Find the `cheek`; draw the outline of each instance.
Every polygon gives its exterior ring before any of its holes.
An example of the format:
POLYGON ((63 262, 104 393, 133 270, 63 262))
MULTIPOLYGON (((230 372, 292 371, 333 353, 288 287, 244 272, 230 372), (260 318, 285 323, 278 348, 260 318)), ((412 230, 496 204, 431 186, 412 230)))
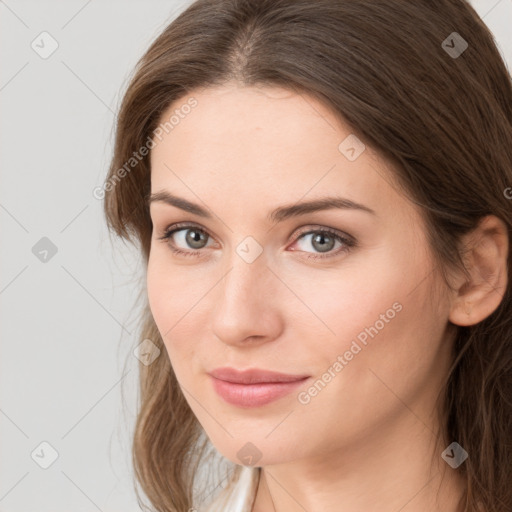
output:
POLYGON ((320 348, 315 342, 315 350, 326 358, 325 363, 327 368, 336 361, 340 361, 344 368, 350 366, 350 374, 367 371, 368 366, 382 359, 383 352, 390 351, 393 346, 397 346, 397 340, 404 325, 404 317, 407 313, 407 308, 403 298, 404 295, 398 287, 383 287, 374 281, 372 288, 363 286, 355 287, 346 287, 344 291, 329 294, 330 299, 322 306, 319 302, 315 305, 322 314, 322 319, 329 328, 330 332, 323 336, 324 342, 320 348))
POLYGON ((179 320, 183 313, 180 314, 183 294, 179 285, 176 281, 177 273, 173 273, 168 270, 162 257, 157 254, 151 253, 148 265, 146 279, 147 293, 149 306, 154 320, 171 358, 172 348, 169 340, 174 338, 173 337, 180 326, 179 320))
POLYGON ((158 247, 151 251, 147 269, 146 280, 148 299, 153 316, 162 334, 168 331, 183 317, 191 305, 188 305, 199 292, 195 293, 193 273, 177 266, 170 261, 163 248, 158 247))
POLYGON ((375 286, 375 293, 368 293, 368 299, 351 308, 348 302, 344 312, 331 318, 330 325, 336 333, 336 337, 326 336, 309 345, 307 359, 311 358, 318 372, 310 388, 304 389, 299 398, 305 429, 313 428, 316 423, 324 424, 325 448, 328 452, 334 439, 344 442, 354 440, 378 429, 399 414, 408 413, 404 404, 414 404, 435 384, 440 367, 437 355, 440 344, 435 328, 439 320, 429 305, 428 287, 426 283, 411 294, 408 286, 387 290, 375 286))
POLYGON ((336 379, 330 398, 337 401, 341 395, 345 406, 361 419, 368 413, 364 411, 369 407, 378 415, 384 416, 400 410, 404 403, 412 403, 437 381, 437 375, 443 369, 439 358, 442 342, 438 327, 441 322, 430 299, 429 284, 427 280, 414 293, 410 293, 411 288, 407 286, 383 292, 364 305, 364 309, 343 316, 336 325, 340 331, 345 330, 330 355, 330 366, 341 356, 341 363, 338 367, 341 378, 336 379))
POLYGON ((426 370, 436 353, 436 333, 433 327, 439 323, 429 295, 430 280, 426 279, 418 286, 425 274, 423 262, 390 254, 379 255, 379 259, 361 261, 343 269, 343 274, 329 272, 315 280, 314 287, 308 287, 296 281, 293 285, 310 310, 316 313, 317 317, 302 307, 302 320, 297 315, 297 338, 302 340, 302 349, 305 353, 305 359, 316 361, 315 368, 318 372, 324 372, 331 368, 339 376, 342 372, 345 377, 334 380, 333 388, 349 385, 357 395, 361 390, 361 400, 374 385, 381 386, 377 379, 368 369, 373 369, 401 387, 405 374, 414 379, 414 368, 426 370))
POLYGON ((365 329, 376 324, 380 331, 395 319, 401 306, 396 302, 401 302, 408 290, 407 285, 403 280, 403 274, 393 270, 383 271, 376 258, 348 261, 338 269, 316 274, 314 279, 305 279, 304 275, 297 272, 284 277, 288 285, 302 301, 298 301, 291 295, 283 304, 289 303, 287 311, 289 320, 295 318, 289 325, 301 326, 309 331, 301 339, 307 344, 309 339, 317 350, 324 353, 349 349, 351 340, 361 333, 360 339, 364 342, 365 336, 365 329), (324 341, 319 348, 319 339, 324 341))
POLYGON ((148 302, 153 318, 162 338, 172 364, 178 374, 180 368, 185 361, 192 360, 197 347, 195 341, 201 338, 200 326, 209 324, 204 318, 198 318, 205 309, 207 301, 205 293, 211 286, 199 277, 190 267, 186 269, 172 266, 165 254, 155 251, 149 257, 146 279, 148 302))

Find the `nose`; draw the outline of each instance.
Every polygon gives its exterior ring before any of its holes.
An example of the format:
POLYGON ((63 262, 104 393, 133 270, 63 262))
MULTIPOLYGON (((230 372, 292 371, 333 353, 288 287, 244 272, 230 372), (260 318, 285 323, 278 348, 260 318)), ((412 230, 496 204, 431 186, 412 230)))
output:
POLYGON ((223 342, 229 345, 244 345, 249 341, 263 343, 278 337, 283 327, 282 306, 279 302, 279 285, 283 286, 267 266, 263 254, 250 264, 235 255, 230 261, 231 265, 219 284, 215 287, 215 291, 212 325, 213 333, 223 342))

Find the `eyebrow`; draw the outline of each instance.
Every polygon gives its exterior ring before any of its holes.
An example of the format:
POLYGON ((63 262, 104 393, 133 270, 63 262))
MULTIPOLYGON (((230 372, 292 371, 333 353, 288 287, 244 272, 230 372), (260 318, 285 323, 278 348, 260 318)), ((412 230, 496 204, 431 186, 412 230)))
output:
MULTIPOLYGON (((363 211, 373 215, 377 216, 376 212, 367 206, 351 200, 341 197, 331 196, 317 199, 310 201, 298 203, 291 205, 285 205, 277 208, 268 214, 268 220, 273 223, 281 222, 292 217, 323 210, 334 209, 346 209, 363 211)), ((210 219, 213 217, 208 210, 183 198, 175 196, 164 190, 149 195, 147 206, 154 202, 161 202, 178 208, 201 217, 210 219)))

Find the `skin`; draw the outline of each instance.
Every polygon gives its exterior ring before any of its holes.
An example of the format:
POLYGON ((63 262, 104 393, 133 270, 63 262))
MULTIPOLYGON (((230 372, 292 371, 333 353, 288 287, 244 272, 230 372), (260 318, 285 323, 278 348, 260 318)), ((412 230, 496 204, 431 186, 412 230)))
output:
MULTIPOLYGON (((210 220, 158 201, 150 203, 153 237, 147 271, 147 287, 150 306, 174 370, 189 405, 218 451, 236 464, 243 464, 236 453, 249 441, 262 453, 256 465, 263 468, 253 512, 280 512, 341 510, 345 512, 454 511, 463 486, 455 471, 439 455, 454 440, 434 435, 441 422, 433 405, 448 369, 455 326, 476 324, 497 309, 506 286, 507 233, 504 223, 492 215, 467 239, 475 246, 467 256, 474 280, 467 286, 462 275, 453 274, 452 291, 442 284, 430 252, 419 208, 392 184, 391 167, 368 146, 355 161, 349 161, 337 146, 352 132, 349 125, 341 122, 319 100, 278 88, 227 85, 193 92, 198 105, 161 139, 151 152, 151 192, 166 190, 212 211, 210 220), (222 366, 262 369, 312 376, 299 390, 267 405, 249 409, 228 404, 216 394, 206 372, 222 366), (366 344, 307 405, 299 402, 298 393, 310 388, 365 329, 375 324, 397 302, 402 307, 366 344), (371 207, 377 215, 355 210, 331 209, 290 218, 273 225, 266 217, 273 208, 335 194, 371 207), (358 245, 337 256, 341 241, 329 250, 330 258, 307 260, 308 255, 324 255, 308 232, 328 227, 355 238, 358 245), (170 240, 158 240, 169 225, 186 221, 194 225, 175 234, 172 239, 181 250, 201 253, 200 258, 173 254, 170 240), (251 264, 242 259, 235 249, 249 235, 264 249, 251 264), (195 226, 207 234, 201 249, 188 245, 185 237, 195 226)), ((170 106, 163 119, 186 102, 187 97, 170 106)))

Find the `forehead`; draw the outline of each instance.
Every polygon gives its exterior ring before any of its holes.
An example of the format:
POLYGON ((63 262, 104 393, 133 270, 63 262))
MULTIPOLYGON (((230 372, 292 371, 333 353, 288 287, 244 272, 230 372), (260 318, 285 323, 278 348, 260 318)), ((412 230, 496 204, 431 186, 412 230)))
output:
POLYGON ((176 113, 173 127, 162 133, 151 153, 151 193, 164 189, 196 202, 200 198, 222 197, 222 205, 245 203, 248 209, 253 205, 261 208, 264 202, 270 206, 323 196, 336 194, 368 205, 375 210, 385 210, 387 205, 396 211, 405 202, 392 185, 388 167, 380 156, 367 145, 362 151, 361 143, 352 132, 351 127, 336 116, 324 105, 313 97, 279 88, 226 86, 195 91, 172 104, 161 117, 163 123, 176 113), (355 159, 347 158, 346 148, 355 143, 360 155, 355 159), (191 98, 195 99, 195 107, 181 109, 191 98))
MULTIPOLYGON (((285 89, 265 87, 245 87, 229 84, 224 86, 200 90, 173 103, 162 116, 162 122, 170 118, 173 112, 179 111, 190 98, 194 98, 197 104, 189 113, 181 117, 168 133, 163 134, 165 149, 161 144, 153 150, 153 154, 158 155, 161 149, 178 151, 183 143, 191 144, 195 142, 194 155, 206 153, 219 156, 225 153, 227 148, 231 149, 230 161, 240 158, 251 159, 255 164, 263 158, 268 159, 273 156, 281 160, 287 156, 291 158, 296 154, 305 153, 309 149, 326 149, 330 144, 332 153, 336 154, 340 137, 350 134, 350 128, 335 120, 333 114, 327 111, 326 107, 315 99, 302 94, 297 94, 285 89)), ((311 157, 317 156, 318 151, 314 151, 311 157)))

